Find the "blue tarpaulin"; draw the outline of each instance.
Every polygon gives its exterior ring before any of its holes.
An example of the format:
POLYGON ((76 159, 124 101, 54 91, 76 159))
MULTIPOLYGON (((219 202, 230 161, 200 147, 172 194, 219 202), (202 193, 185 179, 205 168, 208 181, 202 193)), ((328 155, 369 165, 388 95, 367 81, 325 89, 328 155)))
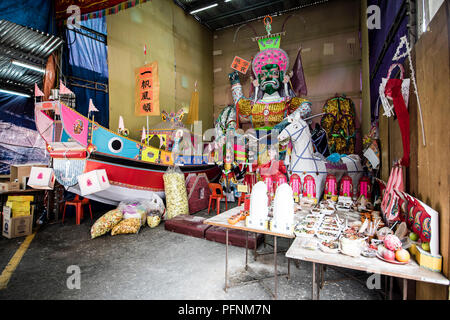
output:
MULTIPOLYGON (((0 174, 9 174, 9 164, 19 164, 39 162, 44 163, 48 161, 48 157, 45 153, 45 144, 36 130, 34 119, 34 99, 0 93, 0 137, 2 144, 0 148, 0 174)), ((63 59, 64 63, 63 71, 65 76, 70 76, 108 85, 107 50, 106 44, 68 30, 63 59)), ((53 14, 52 1, 44 0, 26 0, 22 1, 10 0, 1 0, 0 5, 0 18, 41 31, 49 33, 55 33, 53 14)), ((109 106, 108 93, 100 91, 68 84, 69 88, 76 94, 76 110, 87 116, 90 98, 99 111, 95 113, 95 120, 107 128, 109 124, 109 106)), ((99 18, 81 22, 82 25, 101 33, 106 34, 106 18, 99 18)))
MULTIPOLYGON (((34 119, 34 102, 32 98, 28 98, 2 93, 0 95, 0 175, 9 174, 11 164, 40 163, 48 163, 48 157, 45 153, 45 144, 36 130, 34 119)), ((0 19, 9 21, 24 26, 47 33, 54 34, 53 14, 52 1, 44 0, 0 0, 0 19)))
MULTIPOLYGON (((108 81, 107 52, 107 48, 106 44, 75 32, 67 30, 67 44, 69 53, 65 60, 65 65, 66 75, 107 85, 108 81)), ((76 95, 76 110, 87 117, 89 102, 91 98, 99 112, 95 112, 95 121, 106 127, 109 127, 109 98, 108 93, 98 90, 71 85, 69 81, 68 86, 76 95)), ((106 24, 106 17, 81 21, 81 25, 106 35, 107 31, 106 24)))
POLYGON ((34 103, 32 99, 0 93, 0 175, 9 174, 11 164, 40 163, 48 163, 48 157, 45 153, 45 144, 36 130, 34 118, 34 103))
POLYGON ((0 121, 8 122, 18 126, 27 128, 35 130, 36 128, 34 118, 34 103, 33 99, 2 93, 0 93, 0 121))
POLYGON ((4 175, 9 174, 11 164, 44 163, 48 163, 48 155, 45 154, 45 144, 36 130, 34 118, 34 99, 0 93, 0 175, 4 175))
POLYGON ((53 1, 45 0, 0 0, 0 19, 6 20, 17 24, 39 30, 40 31, 53 34, 55 30, 53 23, 53 9, 52 5, 53 1))

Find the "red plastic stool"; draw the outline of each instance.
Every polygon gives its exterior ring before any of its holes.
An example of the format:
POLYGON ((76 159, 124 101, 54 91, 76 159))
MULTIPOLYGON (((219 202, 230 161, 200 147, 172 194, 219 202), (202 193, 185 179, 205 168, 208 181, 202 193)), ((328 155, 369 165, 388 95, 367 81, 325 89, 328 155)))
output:
POLYGON ((223 192, 223 189, 221 185, 216 183, 209 183, 208 185, 210 189, 212 194, 210 195, 208 209, 208 214, 209 214, 212 201, 212 200, 216 200, 217 212, 217 216, 220 212, 220 202, 223 197, 225 200, 226 210, 228 210, 227 207, 227 199, 223 192))
POLYGON ((84 204, 89 206, 91 220, 93 219, 91 205, 89 199, 85 198, 81 200, 79 199, 79 195, 76 195, 74 199, 75 200, 67 201, 65 202, 62 220, 62 223, 64 223, 64 220, 67 206, 75 206, 76 212, 76 224, 79 225, 83 216, 83 208, 84 204))

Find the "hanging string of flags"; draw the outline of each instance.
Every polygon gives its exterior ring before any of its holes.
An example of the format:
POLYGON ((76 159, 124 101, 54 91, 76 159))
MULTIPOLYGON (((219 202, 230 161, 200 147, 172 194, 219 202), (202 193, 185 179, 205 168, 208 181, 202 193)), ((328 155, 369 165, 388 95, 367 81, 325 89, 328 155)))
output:
MULTIPOLYGON (((150 0, 131 0, 127 1, 124 1, 116 5, 103 9, 81 15, 81 21, 85 21, 91 19, 100 18, 109 15, 117 14, 119 12, 136 6, 144 3, 152 1, 150 0)), ((68 19, 64 19, 66 16, 66 7, 64 7, 64 10, 57 11, 57 19, 63 19, 63 23, 66 24, 68 19)), ((95 8, 95 4, 84 3, 86 4, 79 4, 82 12, 91 9, 85 6, 90 6, 95 8)), ((98 4, 97 7, 105 6, 103 4, 98 4)))
POLYGON ((89 106, 88 113, 93 112, 99 112, 99 111, 95 106, 93 103, 92 99, 90 99, 89 102, 89 106))
POLYGON ((63 94, 74 95, 74 93, 63 84, 62 80, 60 80, 60 87, 59 94, 63 94))
MULTIPOLYGON (((60 85, 59 94, 63 94, 74 95, 74 93, 64 85, 62 81, 60 79, 60 85)), ((41 97, 45 96, 41 89, 38 86, 36 82, 34 92, 35 97, 41 97)))
POLYGON ((35 97, 43 97, 44 95, 44 94, 40 89, 36 83, 35 84, 35 94, 34 92, 35 97))
MULTIPOLYGON (((75 94, 63 84, 61 80, 60 82, 60 94, 75 94)), ((91 97, 91 99, 89 99, 89 103, 88 114, 90 114, 92 112, 99 112, 99 111, 94 104, 91 97)), ((41 97, 45 96, 41 89, 38 87, 37 83, 35 83, 34 94, 35 97, 41 97)), ((122 122, 123 124, 123 120, 122 118, 122 122)))

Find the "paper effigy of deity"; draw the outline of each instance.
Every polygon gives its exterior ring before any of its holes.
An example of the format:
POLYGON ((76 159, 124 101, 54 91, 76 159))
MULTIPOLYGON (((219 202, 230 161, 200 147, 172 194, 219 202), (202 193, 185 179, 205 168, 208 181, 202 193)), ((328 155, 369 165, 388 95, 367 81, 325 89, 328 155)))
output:
MULTIPOLYGON (((236 114, 236 124, 239 125, 239 119, 245 119, 251 122, 254 129, 277 129, 280 131, 283 127, 282 121, 290 114, 296 112, 303 117, 309 116, 311 109, 311 104, 308 100, 295 96, 295 93, 289 87, 291 78, 288 74, 289 70, 289 58, 286 52, 280 48, 281 38, 280 34, 274 35, 270 34, 271 27, 269 22, 264 19, 268 35, 256 38, 259 44, 260 52, 256 54, 252 62, 252 71, 255 78, 252 84, 254 87, 254 96, 251 98, 244 97, 237 70, 229 75, 236 114)), ((300 75, 303 80, 303 69, 298 67, 296 62, 295 70, 296 74, 290 73, 297 79, 300 75)), ((301 57, 299 53, 297 60, 301 57)))

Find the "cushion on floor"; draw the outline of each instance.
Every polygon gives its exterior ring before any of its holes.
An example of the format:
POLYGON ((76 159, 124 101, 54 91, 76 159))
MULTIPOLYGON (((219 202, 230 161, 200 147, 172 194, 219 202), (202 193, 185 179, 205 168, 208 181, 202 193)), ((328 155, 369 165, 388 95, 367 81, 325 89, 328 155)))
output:
POLYGON ((211 226, 203 223, 205 218, 195 216, 185 215, 179 215, 169 220, 165 221, 165 229, 169 231, 191 236, 199 238, 205 238, 205 231, 211 227, 211 226))
MULTIPOLYGON (((205 238, 208 240, 217 242, 225 244, 226 240, 226 228, 215 226, 213 226, 205 231, 205 238)), ((228 241, 230 245, 241 247, 245 248, 246 242, 246 231, 234 229, 229 229, 228 236, 228 241)), ((256 234, 252 232, 249 232, 248 237, 248 249, 255 249, 256 244, 256 248, 263 242, 264 236, 263 234, 256 234)))

